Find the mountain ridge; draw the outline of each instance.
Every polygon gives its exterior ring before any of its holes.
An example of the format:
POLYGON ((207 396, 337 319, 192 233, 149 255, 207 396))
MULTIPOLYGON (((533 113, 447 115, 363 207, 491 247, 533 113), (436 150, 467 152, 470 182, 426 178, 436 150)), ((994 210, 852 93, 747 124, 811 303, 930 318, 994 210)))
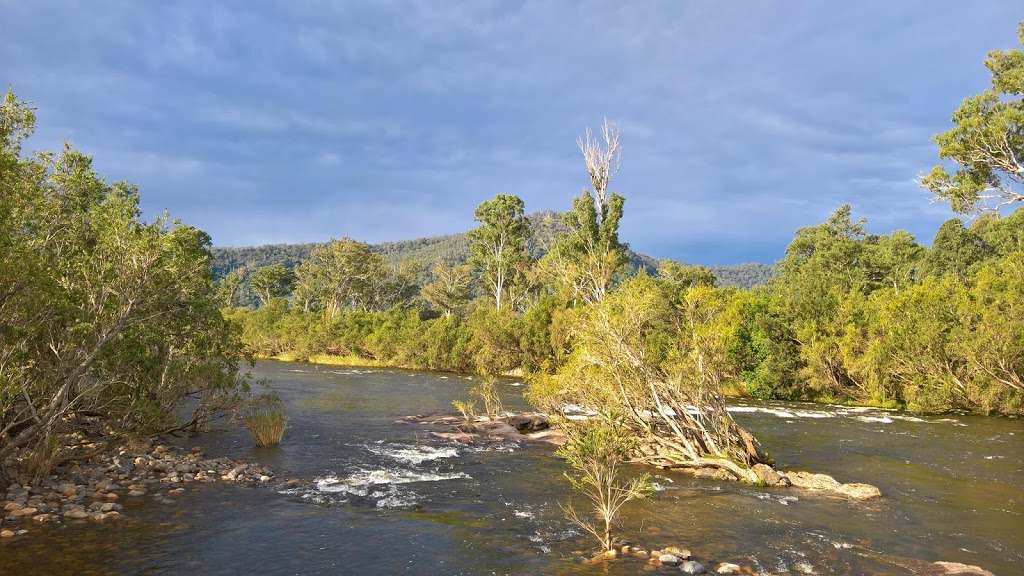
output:
MULTIPOLYGON (((279 263, 291 268, 308 258, 313 249, 326 244, 326 242, 268 244, 257 246, 225 247, 213 247, 211 251, 214 257, 213 272, 217 278, 221 278, 233 270, 244 266, 250 270, 279 263)), ((411 258, 419 262, 427 272, 436 262, 465 263, 469 256, 469 242, 466 232, 452 234, 384 242, 369 245, 372 251, 386 255, 395 262, 403 258, 411 258)), ((714 273, 717 285, 747 288, 766 283, 774 273, 774 266, 761 263, 744 263, 733 265, 713 265, 707 267, 714 273)), ((542 256, 557 233, 566 230, 559 212, 550 210, 528 214, 532 233, 529 249, 533 256, 542 256)), ((651 274, 655 273, 660 260, 629 249, 628 254, 633 274, 642 268, 651 274)))

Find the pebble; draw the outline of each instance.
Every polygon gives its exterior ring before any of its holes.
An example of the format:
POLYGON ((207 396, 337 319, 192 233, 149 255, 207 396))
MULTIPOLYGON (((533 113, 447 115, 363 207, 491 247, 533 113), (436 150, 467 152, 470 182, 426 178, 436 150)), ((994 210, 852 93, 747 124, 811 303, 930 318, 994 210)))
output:
POLYGON ((5 530, 0 531, 0 538, 7 538, 15 536, 16 533, 14 531, 5 529, 5 530))

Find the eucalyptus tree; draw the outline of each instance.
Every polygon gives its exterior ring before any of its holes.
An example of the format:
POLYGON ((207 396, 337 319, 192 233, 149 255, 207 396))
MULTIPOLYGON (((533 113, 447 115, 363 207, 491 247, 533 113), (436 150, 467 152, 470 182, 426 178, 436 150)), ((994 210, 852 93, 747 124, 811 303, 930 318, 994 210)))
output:
MULTIPOLYGON (((966 98, 952 116, 954 127, 933 137, 939 147, 939 157, 959 165, 952 175, 943 164, 937 165, 920 183, 932 192, 937 200, 949 201, 953 210, 959 213, 995 209, 1024 201, 1024 52, 1018 49, 990 51, 984 63, 991 73, 990 87, 978 94, 966 98)), ((1018 24, 1018 39, 1024 45, 1024 20, 1018 24)))
POLYGON ((494 199, 482 202, 475 210, 474 217, 482 225, 468 232, 471 254, 470 262, 479 269, 481 279, 494 300, 497 309, 501 311, 510 284, 515 281, 515 275, 523 263, 529 260, 527 249, 530 233, 529 222, 524 214, 525 207, 523 201, 515 195, 497 194, 494 199))
POLYGON ((613 279, 628 263, 627 246, 619 242, 618 229, 623 212, 624 199, 621 195, 609 192, 609 186, 621 163, 621 149, 618 126, 605 120, 602 126, 600 140, 587 128, 584 137, 577 141, 583 155, 589 176, 591 189, 584 188, 580 195, 573 199, 572 209, 563 214, 563 222, 569 230, 556 236, 552 251, 560 265, 556 268, 561 283, 570 289, 574 297, 589 303, 597 302, 604 297, 613 279))
POLYGON ((250 276, 250 285, 260 300, 261 305, 265 305, 272 298, 286 296, 291 292, 291 287, 294 280, 294 273, 282 264, 278 263, 256 269, 250 276))
POLYGON ((303 302, 304 310, 318 309, 324 311, 326 320, 333 320, 341 310, 347 308, 368 309, 374 304, 375 290, 385 282, 390 272, 386 256, 372 252, 368 244, 345 237, 337 240, 333 239, 326 244, 313 250, 309 259, 296 267, 296 297, 303 302))
POLYGON ((422 287, 421 294, 433 309, 448 317, 459 311, 468 303, 473 281, 472 266, 468 265, 455 265, 439 262, 432 268, 433 281, 422 287))

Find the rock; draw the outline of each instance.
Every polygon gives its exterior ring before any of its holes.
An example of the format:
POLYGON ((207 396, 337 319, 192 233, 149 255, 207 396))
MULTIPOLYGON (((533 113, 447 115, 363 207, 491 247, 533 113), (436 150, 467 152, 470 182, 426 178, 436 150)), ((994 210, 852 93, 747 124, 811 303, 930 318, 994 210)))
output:
POLYGON ((762 463, 760 463, 753 466, 751 469, 757 476, 758 480, 768 486, 776 486, 783 482, 784 477, 777 472, 771 467, 762 463))
POLYGON ((649 557, 649 553, 647 551, 643 550, 635 550, 633 553, 634 556, 641 559, 649 557))
POLYGON ((67 497, 71 497, 77 494, 78 490, 75 484, 67 483, 62 483, 56 487, 57 492, 59 492, 62 496, 67 497))
POLYGON ((718 566, 715 571, 716 573, 723 574, 737 574, 741 572, 740 566, 725 562, 721 562, 718 566))
POLYGON ((704 566, 698 562, 689 560, 682 563, 679 568, 683 573, 692 574, 703 574, 707 572, 704 566))
POLYGON ((841 484, 836 491, 855 500, 863 500, 880 497, 881 493, 879 489, 872 485, 860 483, 851 483, 847 484, 841 484))
POLYGON ((7 529, 0 531, 0 538, 9 538, 15 536, 15 532, 11 530, 5 530, 7 529))
POLYGON ((667 553, 663 553, 658 556, 657 560, 662 564, 670 566, 675 566, 681 564, 682 560, 674 555, 667 553))
POLYGON ((89 517, 89 513, 83 510, 79 509, 71 510, 64 513, 63 516, 70 519, 85 519, 89 517))
POLYGON ((933 563, 944 570, 943 574, 951 575, 974 576, 995 576, 992 572, 988 571, 976 566, 953 562, 940 562, 933 563))
POLYGON ((34 515, 37 511, 37 509, 33 507, 24 507, 12 511, 9 513, 13 516, 19 517, 30 516, 34 515))
POLYGON ((42 522, 49 521, 53 516, 53 515, 46 513, 36 515, 32 519, 33 521, 42 522))
POLYGON ((806 472, 787 472, 783 475, 796 487, 810 490, 827 491, 843 495, 855 500, 862 500, 881 496, 881 492, 875 486, 857 483, 845 484, 840 483, 832 477, 825 474, 817 474, 806 472))
POLYGON ((550 422, 547 416, 539 414, 516 414, 507 417, 506 422, 510 425, 516 428, 519 432, 524 434, 544 430, 550 428, 550 422))
POLYGON ((259 478, 260 482, 267 482, 271 480, 271 477, 266 475, 261 475, 259 478))
POLYGON ((2 510, 9 512, 22 508, 22 505, 16 502, 7 502, 2 510))
POLYGON ((129 498, 130 497, 135 497, 144 496, 147 492, 140 490, 133 490, 128 493, 129 498))
POLYGON ((664 549, 663 553, 671 554, 680 560, 689 560, 691 557, 691 552, 687 549, 683 549, 675 546, 671 546, 664 549))
POLYGON ((15 535, 21 536, 22 535, 28 534, 29 531, 25 529, 20 529, 15 532, 15 535))

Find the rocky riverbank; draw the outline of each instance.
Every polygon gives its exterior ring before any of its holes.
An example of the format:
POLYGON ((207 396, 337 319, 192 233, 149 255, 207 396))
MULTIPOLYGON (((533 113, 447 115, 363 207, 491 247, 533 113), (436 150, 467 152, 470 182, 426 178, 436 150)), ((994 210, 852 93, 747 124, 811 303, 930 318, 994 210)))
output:
POLYGON ((240 485, 271 485, 275 477, 273 471, 260 465, 227 458, 209 458, 198 448, 184 449, 154 439, 132 440, 92 455, 82 461, 74 461, 58 465, 43 481, 33 484, 24 476, 15 476, 16 482, 9 486, 0 505, 0 539, 28 535, 33 525, 40 523, 76 523, 115 521, 124 516, 125 505, 149 499, 163 505, 174 505, 174 498, 182 494, 190 484, 218 482, 240 485))
MULTIPOLYGON (((591 565, 599 565, 620 559, 629 559, 642 562, 642 573, 661 573, 663 568, 686 574, 736 574, 757 575, 766 573, 763 568, 753 563, 736 563, 708 558, 700 558, 693 556, 687 547, 674 545, 656 549, 647 549, 636 543, 626 540, 614 539, 612 550, 584 558, 583 563, 591 565)), ((952 562, 930 562, 916 559, 892 557, 879 557, 874 553, 866 550, 864 555, 875 556, 884 563, 891 564, 898 573, 915 574, 921 576, 995 576, 981 567, 952 562)), ((808 561, 797 561, 784 574, 816 574, 816 570, 808 561)))

